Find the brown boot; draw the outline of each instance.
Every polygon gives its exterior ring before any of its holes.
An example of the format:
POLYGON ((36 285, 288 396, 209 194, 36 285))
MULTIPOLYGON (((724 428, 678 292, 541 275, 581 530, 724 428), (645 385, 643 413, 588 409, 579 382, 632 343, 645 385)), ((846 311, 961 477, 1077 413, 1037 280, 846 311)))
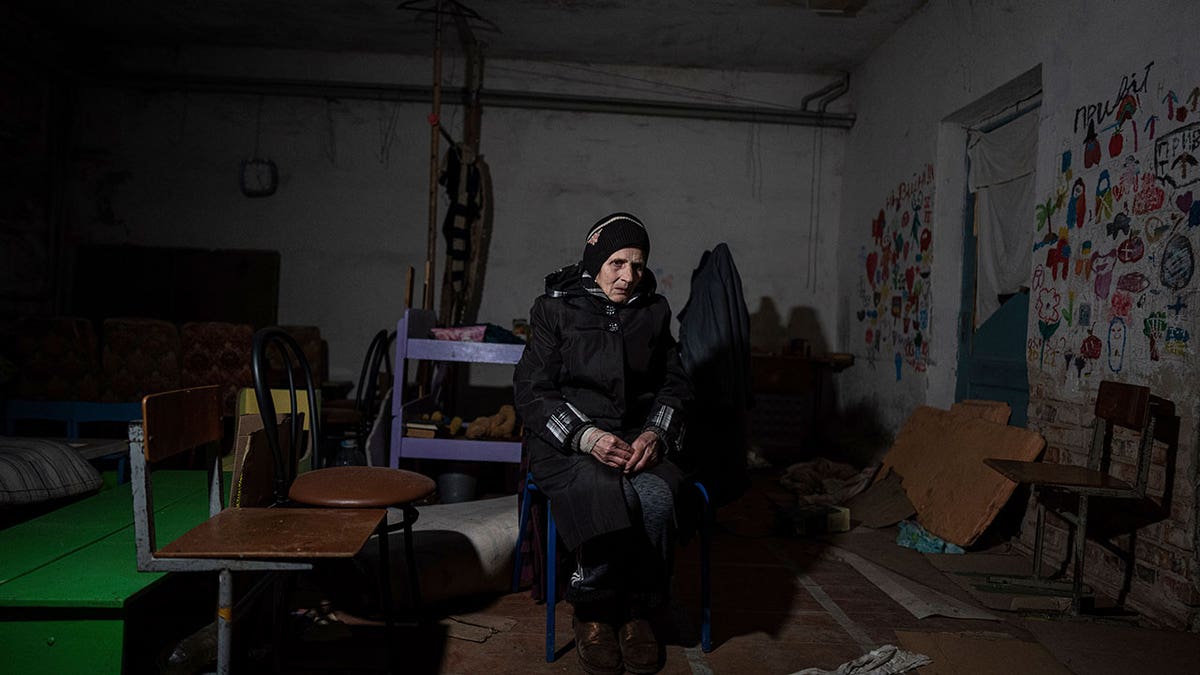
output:
POLYGON ((610 624, 600 621, 583 621, 573 617, 574 637, 580 663, 583 670, 591 675, 618 675, 623 672, 621 662, 621 650, 618 645, 616 633, 610 624))
POLYGON ((631 673, 642 674, 656 673, 662 666, 659 647, 650 622, 644 618, 636 617, 627 620, 618 631, 618 637, 621 655, 624 661, 625 668, 631 673))

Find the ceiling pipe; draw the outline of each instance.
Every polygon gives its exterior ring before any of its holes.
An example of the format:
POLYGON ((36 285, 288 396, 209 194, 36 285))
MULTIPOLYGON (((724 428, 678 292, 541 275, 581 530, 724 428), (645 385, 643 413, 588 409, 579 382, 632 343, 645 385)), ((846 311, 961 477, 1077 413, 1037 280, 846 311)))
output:
POLYGON ((802 110, 808 110, 809 103, 813 100, 825 95, 841 86, 841 81, 840 80, 831 83, 815 91, 808 94, 803 97, 800 106, 802 110))
POLYGON ((792 109, 709 105, 675 102, 512 92, 486 92, 482 96, 485 106, 618 114, 789 125, 850 129, 856 117, 848 114, 832 114, 792 109))
MULTIPOLYGON (((484 107, 532 109, 774 124, 849 129, 855 122, 854 114, 817 112, 804 109, 729 106, 680 102, 511 91, 484 90, 479 92, 479 101, 484 107)), ((87 83, 97 85, 112 85, 161 90, 334 99, 411 102, 430 102, 432 93, 429 87, 389 84, 263 79, 234 77, 198 76, 158 73, 127 73, 108 78, 93 78, 87 83)), ((835 83, 825 94, 832 92, 841 83, 835 83)))
POLYGON ((819 102, 818 109, 820 113, 824 114, 829 104, 843 95, 849 90, 849 85, 850 77, 849 73, 844 73, 843 78, 839 81, 834 89, 822 96, 819 102))

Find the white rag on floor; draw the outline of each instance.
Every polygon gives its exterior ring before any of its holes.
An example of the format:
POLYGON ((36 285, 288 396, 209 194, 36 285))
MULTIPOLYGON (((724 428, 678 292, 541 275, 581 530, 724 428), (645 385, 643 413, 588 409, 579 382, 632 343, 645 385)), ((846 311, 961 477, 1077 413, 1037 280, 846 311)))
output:
POLYGON ((927 656, 903 650, 893 645, 883 645, 854 660, 843 664, 835 670, 827 670, 816 668, 806 668, 791 675, 895 675, 931 663, 931 659, 927 656))

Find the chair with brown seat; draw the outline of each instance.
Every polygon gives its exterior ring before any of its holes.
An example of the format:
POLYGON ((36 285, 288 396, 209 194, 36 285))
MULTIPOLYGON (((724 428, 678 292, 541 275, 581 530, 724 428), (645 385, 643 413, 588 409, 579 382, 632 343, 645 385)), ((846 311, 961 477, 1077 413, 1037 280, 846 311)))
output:
MULTIPOLYGON (((152 394, 143 399, 144 441, 141 447, 131 443, 130 455, 133 490, 137 560, 139 572, 219 572, 218 619, 218 673, 229 673, 232 656, 232 623, 234 615, 232 572, 310 570, 317 561, 355 556, 373 534, 380 534, 380 556, 387 556, 385 508, 352 509, 239 507, 224 508, 225 501, 219 454, 222 404, 218 385, 152 394), (208 495, 210 517, 161 548, 156 540, 152 466, 176 455, 201 447, 209 452, 208 495)), ((390 607, 390 587, 384 583, 381 603, 390 607)), ((249 442, 265 446, 265 435, 257 431, 249 442)))
POLYGON ((1102 380, 1097 393, 1093 431, 1087 466, 997 459, 984 459, 986 464, 1014 482, 1030 484, 1037 503, 1037 513, 1033 570, 1034 585, 1050 587, 1041 579, 1045 525, 1045 513, 1048 507, 1073 526, 1073 578, 1071 584, 1071 612, 1079 614, 1083 593, 1083 571, 1088 524, 1089 499, 1094 498, 1140 500, 1146 497, 1152 450, 1157 428, 1174 419, 1174 406, 1172 402, 1153 395, 1147 387, 1102 380), (1110 474, 1113 433, 1117 426, 1139 433, 1135 482, 1131 483, 1110 474), (1047 497, 1055 493, 1059 496, 1076 497, 1074 512, 1050 505, 1047 497))
MULTIPOLYGON (((399 508, 404 519, 391 528, 403 528, 410 596, 416 618, 421 616, 420 590, 413 544, 412 527, 418 516, 415 503, 433 494, 436 486, 433 480, 419 473, 383 467, 353 466, 332 466, 297 475, 279 471, 284 480, 276 479, 275 498, 280 503, 337 508, 399 508)), ((270 327, 258 331, 254 338, 252 365, 256 394, 268 441, 278 457, 299 457, 302 433, 299 422, 293 417, 291 423, 290 448, 283 448, 275 425, 267 422, 276 420, 275 406, 266 377, 268 350, 274 347, 284 361, 291 406, 296 409, 297 385, 292 373, 301 373, 305 380, 303 386, 311 410, 316 410, 316 397, 310 370, 303 353, 292 337, 278 328, 270 327)), ((315 453, 320 437, 320 414, 311 416, 310 431, 315 453)), ((319 454, 314 454, 313 466, 319 467, 319 454)))

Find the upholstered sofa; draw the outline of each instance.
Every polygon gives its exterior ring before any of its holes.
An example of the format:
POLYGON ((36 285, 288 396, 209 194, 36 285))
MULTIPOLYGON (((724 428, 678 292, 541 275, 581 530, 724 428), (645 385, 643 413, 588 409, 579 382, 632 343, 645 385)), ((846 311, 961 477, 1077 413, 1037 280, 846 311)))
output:
MULTIPOLYGON (((86 319, 74 317, 31 317, 18 320, 0 339, 0 352, 11 364, 12 376, 3 389, 6 428, 10 434, 20 419, 51 419, 68 423, 68 437, 79 423, 100 420, 126 421, 146 394, 192 386, 220 384, 225 414, 234 414, 238 389, 253 386, 250 358, 254 326, 221 322, 189 322, 179 325, 154 318, 108 318, 98 328, 86 319)), ((301 343, 318 383, 325 381, 327 351, 318 328, 310 326, 284 327, 301 343)))

